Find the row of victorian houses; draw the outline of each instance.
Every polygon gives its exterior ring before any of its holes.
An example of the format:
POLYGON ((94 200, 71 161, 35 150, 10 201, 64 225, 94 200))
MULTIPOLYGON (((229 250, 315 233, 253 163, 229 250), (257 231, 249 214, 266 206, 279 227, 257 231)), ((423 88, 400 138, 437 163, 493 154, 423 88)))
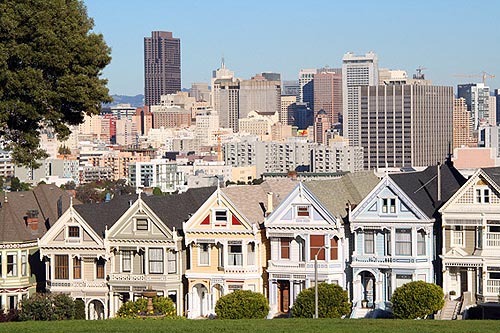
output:
POLYGON ((347 174, 338 179, 321 181, 269 180, 259 185, 193 189, 181 194, 160 197, 140 195, 120 196, 101 204, 76 204, 66 193, 51 185, 42 185, 30 192, 6 193, 1 200, 0 217, 0 297, 1 307, 9 309, 38 289, 66 293, 85 302, 87 319, 102 319, 114 316, 124 302, 142 297, 143 290, 154 290, 160 295, 171 298, 176 305, 178 314, 193 318, 213 315, 217 299, 231 291, 245 289, 263 293, 268 298, 271 308, 270 316, 289 312, 299 292, 319 282, 337 283, 348 291, 355 312, 365 302, 370 308, 387 309, 394 289, 410 281, 421 280, 440 284, 448 298, 469 299, 468 303, 498 300, 500 282, 500 168, 480 169, 467 180, 452 165, 445 163, 422 171, 385 175, 381 180, 371 172, 347 174), (315 266, 319 272, 315 281, 315 266))

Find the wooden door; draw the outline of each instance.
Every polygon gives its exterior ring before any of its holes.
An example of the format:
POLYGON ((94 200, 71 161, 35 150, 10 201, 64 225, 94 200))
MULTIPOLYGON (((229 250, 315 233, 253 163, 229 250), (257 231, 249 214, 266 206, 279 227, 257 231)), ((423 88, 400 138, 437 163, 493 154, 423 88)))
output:
POLYGON ((278 281, 278 294, 279 292, 278 301, 278 308, 280 312, 287 313, 289 310, 290 285, 290 281, 278 281))

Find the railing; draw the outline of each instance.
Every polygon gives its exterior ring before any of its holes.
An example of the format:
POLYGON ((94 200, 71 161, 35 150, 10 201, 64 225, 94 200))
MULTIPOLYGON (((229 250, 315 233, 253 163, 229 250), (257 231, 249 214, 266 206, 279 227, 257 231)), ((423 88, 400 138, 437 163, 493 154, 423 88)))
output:
POLYGON ((159 274, 155 275, 151 274, 126 274, 116 273, 114 274, 110 274, 109 277, 110 282, 130 281, 131 282, 137 281, 142 282, 157 282, 177 280, 179 279, 179 274, 159 274))
POLYGON ((429 262, 429 258, 425 257, 406 257, 398 256, 400 257, 392 256, 377 256, 371 255, 373 256, 353 256, 353 262, 370 263, 425 263, 429 262))
POLYGON ((294 269, 292 268, 302 269, 306 267, 306 263, 304 262, 294 262, 274 261, 269 261, 268 264, 270 268, 279 268, 294 269))
POLYGON ((500 247, 500 233, 487 233, 486 237, 487 239, 487 246, 490 247, 500 247))
POLYGON ((487 280, 487 293, 498 295, 500 291, 500 280, 487 280))
POLYGON ((49 280, 47 281, 46 282, 47 288, 102 288, 107 288, 106 281, 57 281, 49 280))
POLYGON ((224 273, 233 274, 237 274, 258 273, 258 269, 257 267, 231 266, 225 266, 224 269, 224 273))

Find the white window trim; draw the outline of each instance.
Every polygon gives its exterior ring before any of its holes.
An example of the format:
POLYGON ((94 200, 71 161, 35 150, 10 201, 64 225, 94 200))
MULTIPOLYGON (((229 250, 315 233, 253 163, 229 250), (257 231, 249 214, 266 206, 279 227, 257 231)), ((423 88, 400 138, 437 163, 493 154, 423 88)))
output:
POLYGON ((455 228, 454 226, 451 230, 451 238, 450 243, 452 247, 465 247, 465 232, 463 227, 461 226, 460 225, 461 230, 455 230, 455 228), (456 241, 459 239, 462 241, 460 243, 456 241), (457 237, 458 234, 462 235, 459 237, 457 237))
POLYGON ((146 216, 138 216, 134 218, 134 228, 133 228, 135 232, 147 233, 148 232, 151 230, 151 223, 148 217, 146 216), (146 220, 147 222, 147 229, 143 230, 144 229, 138 229, 137 226, 137 222, 140 220, 146 220))
POLYGON ((65 236, 66 242, 74 243, 78 243, 82 241, 83 237, 82 227, 80 225, 76 224, 71 224, 66 226, 66 238, 65 236), (79 232, 79 236, 77 237, 71 237, 69 231, 70 227, 74 227, 78 228, 79 232))
POLYGON ((229 215, 229 211, 227 208, 221 207, 219 208, 213 208, 212 211, 212 222, 213 220, 212 226, 217 227, 225 227, 229 225, 230 221, 229 215), (223 211, 226 213, 226 219, 225 223, 216 220, 216 212, 220 212, 223 211))
POLYGON ((398 203, 397 197, 384 197, 380 198, 381 202, 380 207, 380 214, 385 215, 396 215, 398 212, 397 205, 397 201, 398 203), (384 205, 384 201, 387 200, 387 205, 384 205), (391 201, 394 200, 394 205, 391 205, 391 201), (385 207, 387 211, 383 212, 385 207))
POLYGON ((22 277, 28 276, 28 252, 26 251, 22 251, 21 254, 21 265, 20 269, 21 271, 20 273, 22 277))
POLYGON ((211 244, 209 243, 199 243, 198 259, 198 266, 202 267, 206 267, 210 266, 211 260, 211 244), (208 263, 206 264, 202 264, 201 261, 202 251, 202 247, 203 245, 207 245, 208 259, 208 263))
POLYGON ((309 204, 297 204, 295 205, 294 206, 294 212, 295 220, 302 221, 307 221, 312 219, 312 206, 309 204), (299 207, 306 207, 307 209, 308 215, 306 216, 300 216, 298 215, 299 211, 299 207))
POLYGON ((5 264, 6 269, 5 276, 8 277, 18 277, 19 275, 19 261, 20 257, 18 252, 7 252, 6 257, 6 266, 5 264), (14 263, 13 261, 14 267, 14 271, 12 275, 8 275, 8 259, 10 255, 14 256, 14 263))
POLYGON ((482 186, 476 186, 474 189, 474 203, 479 204, 490 204, 491 202, 492 191, 490 190, 488 186, 484 185, 480 185, 482 186), (488 202, 485 202, 485 197, 486 199, 485 193, 487 192, 488 194, 488 202), (478 198, 478 190, 479 192, 479 201, 478 198))
POLYGON ((133 255, 132 250, 124 250, 120 251, 120 272, 123 273, 129 273, 133 272, 133 255), (124 258, 123 251, 125 251, 129 252, 130 256, 130 269, 127 271, 124 270, 124 258))

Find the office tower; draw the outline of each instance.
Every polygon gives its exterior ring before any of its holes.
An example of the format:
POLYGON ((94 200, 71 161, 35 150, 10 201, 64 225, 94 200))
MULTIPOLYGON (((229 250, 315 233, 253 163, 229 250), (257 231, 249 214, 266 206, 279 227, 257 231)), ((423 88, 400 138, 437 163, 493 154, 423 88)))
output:
POLYGON ((195 138, 198 142, 198 146, 213 146, 217 144, 217 138, 216 134, 219 129, 219 116, 217 112, 211 110, 207 110, 203 112, 199 112, 196 116, 195 138))
POLYGON ((294 80, 290 81, 291 80, 287 81, 282 81, 282 95, 293 95, 297 96, 297 101, 300 101, 300 86, 298 80, 294 80))
POLYGON ((314 124, 314 111, 307 106, 307 103, 296 103, 294 107, 294 117, 293 126, 295 126, 300 130, 306 130, 311 126, 314 124))
POLYGON ((470 142, 470 113, 467 109, 467 106, 464 98, 454 99, 453 120, 453 149, 462 147, 467 146, 470 142))
POLYGON ((318 71, 315 69, 301 69, 299 73, 299 98, 298 102, 307 103, 307 106, 313 110, 314 110, 314 90, 313 83, 314 75, 318 71))
POLYGON ((328 131, 330 130, 331 126, 331 116, 326 113, 325 110, 321 109, 320 111, 316 113, 316 115, 314 125, 314 141, 317 143, 323 144, 327 144, 328 142, 327 138, 328 136, 328 131))
POLYGON ((359 87, 359 95, 360 125, 356 141, 364 148, 364 159, 365 169, 389 167, 416 167, 433 165, 439 162, 443 162, 450 152, 453 139, 453 110, 454 96, 452 87, 425 85, 416 85, 365 86, 359 87))
POLYGON ((464 98, 467 106, 467 110, 471 112, 471 130, 476 132, 480 125, 488 124, 490 120, 489 107, 489 87, 484 85, 484 83, 471 83, 469 84, 462 84, 458 85, 458 92, 456 96, 464 98))
POLYGON ((284 125, 292 125, 293 123, 294 116, 295 104, 297 101, 297 96, 295 95, 281 95, 280 122, 284 125))
POLYGON ((261 75, 263 77, 267 80, 270 81, 280 81, 281 83, 281 75, 280 73, 268 72, 262 72, 261 75))
POLYGON ((223 128, 232 128, 234 132, 238 132, 239 104, 239 96, 240 84, 239 80, 233 78, 229 79, 215 79, 212 91, 213 91, 213 95, 214 111, 218 112, 219 116, 219 125, 223 128))
POLYGON ((490 125, 495 126, 496 126, 498 122, 497 113, 498 112, 497 107, 497 99, 498 97, 494 95, 490 95, 489 98, 489 111, 490 119, 489 121, 490 125))
POLYGON ((257 111, 263 113, 270 113, 279 112, 281 107, 281 81, 270 81, 266 79, 261 75, 257 75, 248 80, 243 80, 240 82, 239 99, 239 118, 246 118, 251 111, 257 111))
POLYGON ((359 89, 360 86, 373 86, 378 84, 378 59, 375 53, 370 52, 362 56, 357 56, 352 53, 346 53, 343 58, 342 77, 343 111, 343 136, 349 140, 349 145, 354 146, 359 146, 359 111, 358 107, 359 89))
POLYGON ((342 75, 340 69, 326 69, 314 74, 313 84, 314 98, 314 111, 316 115, 320 110, 324 110, 330 119, 329 120, 330 124, 338 123, 342 118, 342 75))
POLYGON ((195 101, 198 102, 202 101, 206 102, 210 102, 210 90, 208 86, 208 83, 192 83, 191 86, 190 93, 189 91, 189 96, 195 98, 195 101))
POLYGON ((144 37, 144 66, 145 88, 145 105, 154 105, 159 104, 161 95, 175 93, 181 90, 181 64, 180 39, 172 37, 172 32, 160 31, 153 31, 151 37, 144 37))

